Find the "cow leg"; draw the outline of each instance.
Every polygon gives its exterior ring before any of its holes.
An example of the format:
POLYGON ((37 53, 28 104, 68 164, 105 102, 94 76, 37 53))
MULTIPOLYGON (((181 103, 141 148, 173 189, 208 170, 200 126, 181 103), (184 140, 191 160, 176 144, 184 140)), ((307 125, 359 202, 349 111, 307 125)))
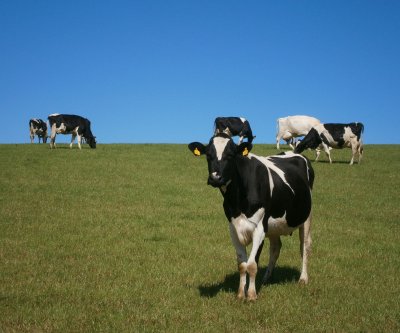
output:
POLYGON ((349 165, 353 165, 355 153, 353 151, 352 153, 352 157, 350 162, 349 165))
POLYGON ((76 136, 76 134, 72 133, 71 139, 70 148, 72 148, 74 140, 75 140, 76 136))
POLYGON ((282 243, 279 236, 270 236, 269 239, 270 244, 269 255, 269 263, 265 274, 263 278, 262 283, 265 284, 267 283, 271 276, 276 263, 279 256, 282 245, 282 243))
POLYGON ((246 278, 247 268, 247 256, 246 247, 241 244, 239 240, 234 226, 230 222, 229 227, 230 225, 230 231, 231 239, 236 251, 237 257, 238 266, 240 277, 239 287, 238 290, 237 294, 237 298, 242 299, 246 298, 245 297, 246 278))
POLYGON ((262 248, 265 236, 265 234, 262 222, 259 222, 253 234, 252 249, 250 253, 249 258, 247 262, 247 271, 249 275, 249 281, 248 294, 247 296, 250 301, 257 299, 256 286, 256 276, 258 268, 257 262, 260 254, 260 249, 262 248))
POLYGON ((316 157, 315 161, 319 161, 318 160, 320 156, 321 150, 318 148, 316 148, 316 157))
POLYGON ((325 152, 329 159, 329 162, 332 163, 332 160, 330 155, 330 151, 329 147, 325 144, 323 142, 322 146, 323 144, 323 148, 325 152))
POLYGON ((77 136, 77 140, 79 149, 81 149, 82 136, 78 133, 77 136))
POLYGON ((359 141, 358 150, 359 157, 358 159, 358 163, 360 164, 363 154, 363 143, 361 140, 359 141))
POLYGON ((359 154, 358 162, 359 164, 361 159, 361 155, 362 153, 360 151, 361 146, 360 144, 356 139, 355 142, 351 142, 352 154, 352 158, 350 162, 350 165, 353 165, 354 159, 357 153, 359 154))
POLYGON ((308 218, 304 224, 299 227, 300 249, 300 251, 302 259, 302 268, 299 283, 306 284, 308 283, 308 273, 307 269, 308 263, 308 257, 310 256, 311 250, 311 242, 312 244, 311 235, 311 224, 312 216, 310 211, 310 214, 308 218))
POLYGON ((34 143, 34 135, 31 131, 30 136, 31 143, 34 143))
POLYGON ((294 138, 290 139, 288 143, 292 150, 296 149, 295 148, 295 138, 293 137, 294 138))
POLYGON ((56 125, 55 122, 52 126, 51 130, 50 143, 50 148, 53 149, 51 148, 56 148, 55 144, 56 132, 56 125))
POLYGON ((238 145, 239 145, 243 142, 244 138, 245 137, 241 136, 239 138, 238 145))
POLYGON ((264 240, 263 240, 259 247, 256 255, 255 260, 257 264, 258 267, 259 264, 259 260, 264 244, 264 240))
POLYGON ((280 142, 281 136, 277 136, 276 138, 277 148, 279 151, 280 147, 280 142))

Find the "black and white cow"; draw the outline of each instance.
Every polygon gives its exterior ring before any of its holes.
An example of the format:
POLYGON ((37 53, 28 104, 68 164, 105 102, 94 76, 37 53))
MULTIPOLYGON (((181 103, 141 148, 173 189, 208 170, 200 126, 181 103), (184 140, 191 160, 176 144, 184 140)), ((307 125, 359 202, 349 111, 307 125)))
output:
POLYGON ((230 136, 239 136, 238 144, 242 143, 243 139, 247 138, 250 143, 252 142, 255 137, 252 132, 249 122, 245 118, 237 117, 217 117, 214 122, 215 128, 214 135, 217 135, 219 133, 225 133, 230 136))
POLYGON ((214 187, 219 188, 224 199, 223 206, 228 221, 232 242, 236 250, 240 281, 237 297, 241 299, 246 297, 245 291, 247 272, 249 276, 249 283, 247 298, 253 300, 257 299, 255 280, 258 267, 258 260, 261 253, 265 237, 269 237, 270 249, 270 255, 268 267, 263 280, 265 284, 270 277, 280 253, 281 245, 280 235, 291 235, 295 229, 299 229, 302 266, 299 282, 308 283, 307 261, 311 248, 311 235, 310 231, 312 198, 311 194, 314 178, 314 171, 308 159, 301 155, 289 152, 267 157, 262 157, 249 153, 252 147, 252 143, 246 142, 236 145, 228 135, 218 134, 211 138, 208 145, 204 145, 198 142, 191 142, 188 146, 195 156, 206 155, 208 163, 208 184, 214 187), (248 257, 246 248, 252 242, 252 247, 248 257))
MULTIPOLYGON (((330 163, 333 163, 330 154, 330 147, 339 149, 348 147, 352 149, 352 157, 350 163, 351 166, 354 162, 354 158, 358 152, 358 163, 360 163, 363 152, 363 144, 361 136, 364 130, 364 124, 357 122, 347 124, 331 123, 321 124, 313 127, 300 143, 299 143, 295 149, 295 153, 300 153, 309 148, 311 149, 315 149, 321 146, 328 156, 330 163)), ((319 157, 319 152, 317 151, 316 162, 319 157)))
POLYGON ((96 141, 91 131, 90 125, 91 125, 89 120, 80 116, 75 115, 59 114, 52 114, 48 116, 51 129, 51 133, 50 148, 55 148, 55 142, 56 134, 72 134, 70 146, 71 149, 76 136, 78 139, 78 146, 81 150, 81 141, 82 137, 85 138, 91 148, 96 148, 96 141))
POLYGON ((33 118, 32 120, 31 118, 29 122, 30 138, 32 144, 34 141, 34 136, 37 135, 40 143, 41 138, 43 143, 46 143, 47 139, 47 124, 41 119, 33 118))

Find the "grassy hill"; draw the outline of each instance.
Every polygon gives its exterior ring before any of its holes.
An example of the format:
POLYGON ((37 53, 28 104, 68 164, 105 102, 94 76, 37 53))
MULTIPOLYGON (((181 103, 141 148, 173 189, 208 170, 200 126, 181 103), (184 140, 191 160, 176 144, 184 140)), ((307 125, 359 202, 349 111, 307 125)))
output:
MULTIPOLYGON (((395 332, 400 330, 400 210, 399 205, 400 171, 400 147, 396 145, 366 145, 363 163, 350 166, 351 149, 332 151, 333 164, 326 163, 326 156, 321 156, 321 162, 313 163, 316 175, 313 197, 312 254, 309 267, 310 281, 307 286, 298 286, 300 262, 298 234, 282 238, 283 246, 271 284, 262 287, 258 282, 259 299, 255 303, 239 302, 235 297, 239 279, 234 248, 231 243, 219 191, 206 185, 207 169, 205 158, 195 158, 184 145, 100 145, 93 151, 86 146, 80 151, 60 144, 58 149, 50 150, 47 145, 0 145, 0 331, 9 332, 271 332, 395 332)), ((253 152, 263 156, 277 153, 273 145, 256 145, 253 152)), ((268 246, 261 256, 261 278, 268 261, 268 246)), ((313 152, 305 152, 308 157, 313 158, 313 152)))

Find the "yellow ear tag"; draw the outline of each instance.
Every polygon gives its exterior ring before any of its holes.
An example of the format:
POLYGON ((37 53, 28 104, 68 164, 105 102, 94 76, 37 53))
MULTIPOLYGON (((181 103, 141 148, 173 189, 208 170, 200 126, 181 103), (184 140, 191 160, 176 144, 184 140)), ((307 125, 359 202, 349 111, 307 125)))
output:
POLYGON ((246 146, 242 153, 243 156, 247 156, 249 153, 249 151, 248 150, 246 146))
POLYGON ((198 148, 195 148, 193 152, 195 154, 193 155, 200 156, 201 155, 200 150, 199 152, 198 148))

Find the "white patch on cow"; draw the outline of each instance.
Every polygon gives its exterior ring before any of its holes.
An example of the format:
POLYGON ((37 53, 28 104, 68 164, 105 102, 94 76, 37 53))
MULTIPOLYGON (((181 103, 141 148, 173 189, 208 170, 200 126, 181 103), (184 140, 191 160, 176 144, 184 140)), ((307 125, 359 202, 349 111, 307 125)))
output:
POLYGON ((245 118, 241 117, 240 116, 240 119, 243 123, 247 120, 245 118))
POLYGON ((286 235, 290 235, 296 228, 289 227, 287 223, 286 216, 286 211, 285 214, 281 217, 276 218, 270 217, 268 219, 268 229, 267 234, 268 236, 275 235, 273 236, 286 235))
POLYGON ((236 233, 238 239, 241 245, 246 246, 252 242, 253 238, 253 234, 255 230, 262 221, 264 217, 265 213, 265 208, 260 208, 253 216, 247 217, 243 214, 242 214, 236 218, 231 218, 231 225, 234 229, 236 233))
POLYGON ((56 133, 58 134, 62 134, 66 132, 66 127, 64 123, 61 123, 59 127, 57 128, 56 129, 56 133))
POLYGON ((223 153, 229 140, 228 138, 220 137, 215 137, 213 140, 214 145, 216 150, 217 158, 220 161, 222 158, 223 153))
POLYGON ((345 127, 344 130, 345 130, 344 133, 343 138, 345 142, 344 147, 352 148, 352 142, 354 138, 357 139, 356 135, 353 133, 350 127, 345 127))
MULTIPOLYGON (((270 157, 263 157, 251 154, 252 155, 249 154, 250 159, 252 157, 253 157, 257 159, 261 162, 269 169, 274 171, 290 189, 294 195, 294 193, 295 193, 293 189, 287 181, 285 177, 285 175, 284 171, 278 168, 269 158, 270 157)), ((268 169, 270 179, 271 181, 271 177, 270 172, 268 169)), ((271 189, 271 185, 270 186, 271 194, 272 192, 273 186, 271 189)), ((269 184, 273 184, 273 182, 272 182, 269 184)), ((273 156, 273 157, 277 157, 278 155, 277 156, 273 156)), ((286 156, 284 155, 283 155, 281 156, 286 156)))
POLYGON ((274 187, 274 183, 273 180, 272 175, 269 168, 267 168, 269 180, 270 194, 271 198, 272 196, 273 191, 274 187))

